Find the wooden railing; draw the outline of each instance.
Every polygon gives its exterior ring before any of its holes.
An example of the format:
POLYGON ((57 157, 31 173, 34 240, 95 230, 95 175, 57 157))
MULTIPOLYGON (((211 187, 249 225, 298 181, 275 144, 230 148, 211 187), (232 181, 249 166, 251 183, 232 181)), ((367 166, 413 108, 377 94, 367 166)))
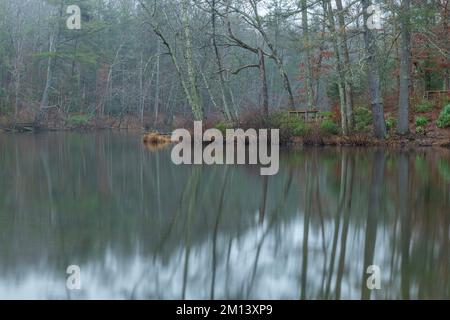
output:
POLYGON ((317 121, 323 118, 320 114, 320 111, 316 109, 311 109, 313 110, 291 110, 289 111, 289 115, 298 117, 299 118, 304 118, 302 119, 306 122, 310 122, 317 121))
POLYGON ((442 90, 440 91, 426 91, 424 96, 424 100, 425 99, 429 101, 434 101, 438 103, 439 103, 439 107, 443 107, 444 102, 449 101, 450 101, 450 90, 442 90))

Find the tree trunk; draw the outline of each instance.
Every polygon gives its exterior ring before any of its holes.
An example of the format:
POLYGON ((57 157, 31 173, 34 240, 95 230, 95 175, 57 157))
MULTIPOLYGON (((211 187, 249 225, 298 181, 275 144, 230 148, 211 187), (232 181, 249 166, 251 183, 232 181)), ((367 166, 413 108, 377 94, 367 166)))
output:
POLYGON ((400 86, 399 101, 398 124, 398 133, 403 135, 409 133, 409 94, 410 80, 411 58, 410 60, 411 50, 410 21, 410 0, 403 0, 402 2, 400 18, 401 20, 401 39, 400 62, 400 86))
POLYGON ((279 71, 283 81, 283 85, 285 89, 288 93, 289 104, 289 108, 293 110, 295 109, 295 102, 290 82, 289 78, 285 70, 284 65, 280 58, 278 57, 276 53, 272 53, 279 69, 279 71))
POLYGON ((22 53, 21 48, 21 42, 20 40, 18 41, 17 56, 15 60, 14 72, 13 73, 15 82, 14 86, 15 92, 14 113, 13 123, 14 129, 16 126, 18 114, 19 102, 19 95, 21 84, 20 79, 21 81, 21 75, 22 61, 21 57, 22 53))
POLYGON ((368 21, 370 16, 368 10, 373 1, 369 0, 362 0, 364 21, 364 38, 368 69, 368 79, 369 91, 373 116, 374 134, 376 138, 383 139, 386 137, 386 125, 384 117, 384 108, 381 94, 379 69, 377 63, 377 46, 374 31, 368 27, 368 21))
POLYGON ((308 8, 307 4, 307 0, 301 0, 302 20, 303 38, 303 42, 305 53, 304 51, 305 57, 305 68, 306 70, 305 83, 307 99, 307 106, 309 109, 313 108, 313 98, 312 75, 312 71, 310 66, 311 60, 311 56, 309 32, 308 19, 308 14, 307 10, 308 8))
POLYGON ((50 36, 49 45, 49 54, 47 67, 46 82, 42 96, 39 111, 35 121, 39 125, 42 121, 45 113, 45 109, 49 104, 49 91, 51 87, 52 83, 53 71, 53 65, 54 61, 53 54, 56 50, 57 44, 59 40, 60 32, 60 28, 59 24, 63 14, 64 3, 65 2, 61 1, 58 13, 58 20, 56 21, 56 25, 53 31, 50 36))
POLYGON ((160 62, 161 44, 158 38, 156 64, 156 75, 155 100, 154 107, 155 115, 154 126, 156 127, 158 122, 159 110, 159 106, 160 100, 159 102, 160 90, 160 62))
POLYGON ((353 107, 354 109, 353 102, 352 79, 350 59, 349 51, 347 41, 348 43, 345 24, 345 16, 343 6, 341 0, 336 0, 337 13, 340 32, 339 31, 340 39, 340 43, 343 61, 344 71, 344 77, 345 85, 344 83, 345 91, 345 110, 348 130, 352 131, 354 126, 353 107))
MULTIPOLYGON (((441 19, 443 24, 442 28, 444 31, 444 33, 448 32, 449 28, 449 17, 450 3, 448 0, 442 10, 441 19)), ((447 54, 447 56, 445 59, 447 66, 445 69, 444 76, 444 90, 446 91, 450 90, 450 58, 447 54)), ((450 40, 448 34, 446 34, 444 42, 444 49, 448 52, 450 52, 450 40)))
POLYGON ((341 125, 342 131, 344 135, 348 135, 349 129, 346 108, 346 99, 345 92, 346 92, 344 69, 341 57, 342 55, 340 51, 338 36, 335 25, 335 19, 331 3, 331 0, 327 0, 323 2, 323 6, 325 14, 328 18, 329 24, 329 29, 332 36, 332 40, 336 58, 337 64, 338 84, 337 82, 338 87, 340 107, 341 121, 341 125))
POLYGON ((259 69, 261 85, 261 92, 260 96, 262 109, 263 109, 264 115, 267 119, 269 115, 268 94, 268 93, 265 64, 265 60, 263 51, 259 48, 258 52, 259 62, 259 69))
POLYGON ((227 121, 233 120, 232 114, 231 114, 225 89, 225 82, 223 74, 223 65, 221 56, 217 45, 216 22, 216 0, 212 0, 212 17, 211 15, 212 23, 212 31, 213 29, 212 41, 216 58, 218 69, 219 67, 219 73, 220 87, 221 93, 224 112, 227 121))
POLYGON ((192 39, 189 18, 189 0, 183 0, 183 23, 185 42, 185 53, 187 69, 187 74, 189 81, 191 102, 191 106, 194 117, 195 120, 199 121, 203 120, 203 105, 201 99, 200 93, 198 89, 196 76, 194 64, 193 60, 192 39))
POLYGON ((49 90, 51 86, 52 76, 52 71, 53 59, 52 54, 54 51, 54 44, 55 38, 53 33, 50 37, 49 48, 49 54, 50 54, 48 58, 46 76, 46 81, 40 105, 40 111, 41 113, 43 109, 48 106, 49 96, 49 90))
POLYGON ((140 111, 139 109, 140 114, 140 118, 141 126, 144 127, 144 100, 143 73, 143 54, 141 51, 140 60, 139 80, 139 86, 140 92, 139 103, 140 111))

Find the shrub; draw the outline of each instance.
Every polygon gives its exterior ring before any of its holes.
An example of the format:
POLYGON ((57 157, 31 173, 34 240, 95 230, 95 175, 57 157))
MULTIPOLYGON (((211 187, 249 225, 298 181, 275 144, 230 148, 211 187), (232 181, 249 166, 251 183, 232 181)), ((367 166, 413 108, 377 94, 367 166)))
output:
POLYGON ((327 111, 321 111, 323 112, 319 112, 318 116, 324 119, 332 119, 333 117, 333 112, 327 111))
POLYGON ((445 106, 440 114, 440 115, 437 121, 437 126, 440 128, 445 128, 450 127, 450 104, 446 106, 445 106))
POLYGON ((450 105, 450 96, 445 96, 442 101, 442 103, 444 106, 449 105, 450 105))
POLYGON ((280 135, 280 142, 283 143, 289 142, 293 136, 304 136, 310 133, 311 129, 311 126, 298 117, 292 116, 286 111, 278 111, 270 114, 268 118, 255 112, 246 114, 244 120, 242 116, 239 124, 235 124, 222 121, 215 124, 214 127, 223 133, 225 133, 227 129, 239 128, 244 130, 252 128, 253 129, 279 129, 280 135))
POLYGON ((427 117, 421 116, 417 116, 416 119, 416 127, 424 127, 428 124, 429 120, 427 117))
POLYGON ((81 126, 89 124, 90 121, 92 117, 93 116, 80 114, 78 115, 69 115, 67 119, 66 120, 67 124, 71 126, 81 126))
POLYGON ((416 112, 421 113, 427 112, 432 109, 433 106, 431 102, 429 101, 423 100, 422 102, 417 105, 416 106, 416 112))
POLYGON ((367 108, 363 107, 359 107, 355 109, 354 114, 355 127, 357 131, 361 131, 365 130, 368 126, 372 124, 373 119, 372 112, 367 108))
POLYGON ((339 126, 333 121, 329 119, 325 119, 327 120, 322 121, 320 125, 320 128, 322 132, 330 134, 335 135, 339 134, 339 126))
POLYGON ((307 124, 303 122, 300 122, 296 124, 292 131, 293 136, 299 137, 304 136, 310 133, 311 129, 311 127, 307 124))
POLYGON ((391 117, 390 117, 386 120, 386 124, 387 130, 390 130, 396 127, 397 123, 396 119, 391 117))
POLYGON ((216 129, 217 129, 223 133, 225 133, 227 128, 228 130, 230 127, 230 125, 224 122, 220 122, 218 123, 213 127, 216 129))
POLYGON ((416 119, 416 133, 422 135, 426 134, 426 131, 425 126, 428 124, 429 120, 427 117, 421 116, 417 116, 416 119))
POLYGON ((269 120, 270 124, 273 125, 281 125, 282 123, 286 123, 294 120, 298 120, 295 118, 290 116, 289 113, 282 111, 278 111, 280 112, 275 112, 270 115, 269 120))
POLYGON ((271 115, 269 119, 269 124, 270 128, 276 129, 280 129, 280 141, 287 141, 293 136, 304 136, 310 132, 310 126, 303 121, 304 120, 297 117, 291 116, 287 112, 278 112, 271 115))
POLYGON ((419 134, 424 135, 426 132, 425 128, 422 126, 417 126, 416 129, 416 133, 419 134))

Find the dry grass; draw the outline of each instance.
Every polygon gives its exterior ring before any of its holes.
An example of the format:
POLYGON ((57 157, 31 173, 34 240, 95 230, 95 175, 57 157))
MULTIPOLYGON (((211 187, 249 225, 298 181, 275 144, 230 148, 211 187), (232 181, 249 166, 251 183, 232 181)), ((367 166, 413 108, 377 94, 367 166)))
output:
POLYGON ((142 142, 147 145, 167 145, 172 143, 171 138, 170 136, 162 135, 158 133, 148 133, 143 136, 142 142))

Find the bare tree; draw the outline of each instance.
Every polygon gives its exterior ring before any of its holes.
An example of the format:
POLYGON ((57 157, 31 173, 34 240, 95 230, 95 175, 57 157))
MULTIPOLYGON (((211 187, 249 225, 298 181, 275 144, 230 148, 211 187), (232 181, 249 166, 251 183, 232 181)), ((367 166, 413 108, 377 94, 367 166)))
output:
POLYGON ((364 39, 367 63, 368 71, 369 95, 370 95, 374 126, 374 136, 383 140, 386 136, 386 124, 384 116, 384 111, 383 100, 381 94, 380 79, 380 75, 377 58, 377 47, 375 35, 375 31, 369 28, 368 22, 371 15, 368 10, 372 4, 372 0, 362 0, 364 23, 364 39))
POLYGON ((305 65, 306 71, 305 82, 307 101, 307 107, 312 109, 313 105, 313 86, 311 62, 311 44, 309 32, 308 13, 308 9, 307 0, 301 0, 302 21, 303 43, 305 59, 305 65))
POLYGON ((402 0, 400 17, 401 21, 401 38, 400 61, 400 84, 399 103, 398 126, 398 134, 407 134, 409 131, 409 91, 410 87, 411 55, 411 46, 410 23, 410 13, 411 7, 410 0, 402 0))

